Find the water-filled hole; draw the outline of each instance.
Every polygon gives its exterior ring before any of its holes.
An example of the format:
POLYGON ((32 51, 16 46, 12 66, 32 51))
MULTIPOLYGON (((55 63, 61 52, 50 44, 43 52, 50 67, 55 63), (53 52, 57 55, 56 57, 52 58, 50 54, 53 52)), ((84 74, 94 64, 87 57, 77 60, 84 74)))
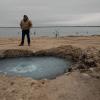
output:
POLYGON ((6 73, 8 75, 18 76, 31 77, 34 79, 47 79, 45 78, 49 79, 54 78, 64 73, 67 68, 69 68, 72 63, 70 60, 66 60, 61 58, 53 57, 21 57, 19 58, 10 58, 0 59, 0 73, 6 73))

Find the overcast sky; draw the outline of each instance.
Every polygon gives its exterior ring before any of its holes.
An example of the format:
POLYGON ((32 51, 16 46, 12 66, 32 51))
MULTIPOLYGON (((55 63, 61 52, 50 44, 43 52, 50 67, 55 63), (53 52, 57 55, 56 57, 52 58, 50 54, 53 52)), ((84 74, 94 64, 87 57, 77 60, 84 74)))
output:
POLYGON ((32 21, 34 26, 47 25, 100 25, 100 0, 0 0, 0 26, 19 26, 19 23, 22 18, 24 14, 28 15, 29 17, 32 21))

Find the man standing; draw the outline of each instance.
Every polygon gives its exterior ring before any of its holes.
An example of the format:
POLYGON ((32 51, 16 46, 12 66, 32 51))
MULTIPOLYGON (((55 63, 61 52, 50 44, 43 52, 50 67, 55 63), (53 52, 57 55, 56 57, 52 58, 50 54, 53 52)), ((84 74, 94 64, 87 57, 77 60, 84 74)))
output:
POLYGON ((22 38, 21 42, 19 46, 23 46, 24 44, 25 34, 27 37, 28 46, 30 46, 30 28, 32 27, 32 23, 29 19, 27 15, 24 15, 23 18, 20 23, 20 26, 22 30, 22 38))

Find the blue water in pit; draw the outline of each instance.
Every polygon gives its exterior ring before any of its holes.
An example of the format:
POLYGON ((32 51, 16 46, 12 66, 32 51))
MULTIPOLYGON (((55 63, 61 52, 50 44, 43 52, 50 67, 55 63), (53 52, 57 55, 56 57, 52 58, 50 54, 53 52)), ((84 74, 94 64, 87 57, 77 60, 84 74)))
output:
POLYGON ((34 79, 51 79, 56 77, 64 73, 67 69, 72 63, 70 60, 65 60, 60 58, 52 57, 22 57, 20 58, 10 58, 0 59, 0 73, 3 74, 11 75, 15 76, 19 76, 30 77, 34 79))

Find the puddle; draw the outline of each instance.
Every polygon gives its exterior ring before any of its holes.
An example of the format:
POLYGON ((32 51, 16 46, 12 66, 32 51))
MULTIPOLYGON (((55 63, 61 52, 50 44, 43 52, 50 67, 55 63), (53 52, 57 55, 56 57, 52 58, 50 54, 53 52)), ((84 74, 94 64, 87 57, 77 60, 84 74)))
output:
POLYGON ((34 79, 51 79, 56 77, 64 73, 65 71, 72 63, 70 60, 65 60, 60 58, 54 57, 23 57, 19 58, 10 58, 0 59, 0 73, 3 74, 11 75, 16 76, 31 77, 34 79))

